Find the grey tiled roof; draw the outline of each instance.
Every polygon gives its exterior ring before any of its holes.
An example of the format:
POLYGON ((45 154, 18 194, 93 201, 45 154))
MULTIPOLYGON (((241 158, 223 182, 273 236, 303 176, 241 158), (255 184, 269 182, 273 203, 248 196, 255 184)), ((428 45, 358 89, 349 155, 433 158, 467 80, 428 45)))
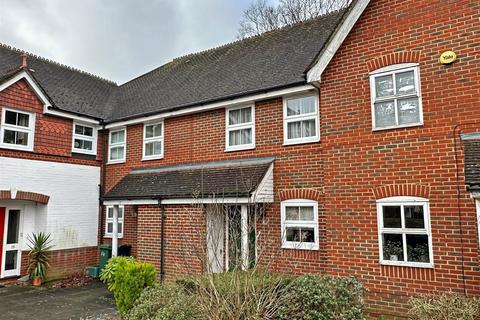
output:
POLYGON ((126 176, 104 196, 104 200, 133 199, 150 199, 207 198, 214 196, 218 198, 227 197, 248 197, 258 186, 274 159, 270 158, 255 158, 253 159, 235 160, 165 167, 138 169, 126 176))
MULTIPOLYGON (((324 46, 345 12, 343 10, 294 25, 202 52, 178 58, 156 69, 120 86, 94 76, 29 54, 28 67, 34 70, 33 75, 57 108, 68 111, 104 119, 108 121, 130 118, 215 101, 306 83, 305 72, 324 46)), ((0 44, 0 79, 19 66, 21 52, 0 44)))
MULTIPOLYGON (((32 55, 28 55, 28 66, 30 73, 45 92, 54 106, 63 110, 98 118, 104 118, 109 116, 105 113, 108 102, 113 92, 118 86, 114 83, 100 78, 32 55)), ((22 52, 0 44, 0 79, 5 79, 20 66, 22 52)))
POLYGON ((472 140, 464 140, 465 164, 465 177, 467 189, 471 191, 480 191, 480 139, 476 139, 472 140))

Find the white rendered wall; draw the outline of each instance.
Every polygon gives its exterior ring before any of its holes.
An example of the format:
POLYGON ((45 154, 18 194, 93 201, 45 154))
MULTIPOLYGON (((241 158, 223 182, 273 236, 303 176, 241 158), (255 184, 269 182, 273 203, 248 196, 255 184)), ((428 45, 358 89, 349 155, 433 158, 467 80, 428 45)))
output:
POLYGON ((23 191, 40 193, 50 196, 48 205, 36 204, 32 202, 8 201, 0 202, 0 206, 22 206, 23 214, 23 235, 22 248, 26 249, 26 237, 28 233, 42 231, 51 233, 55 250, 97 245, 98 217, 98 185, 100 181, 100 167, 20 159, 14 158, 0 157, 0 190, 8 190, 15 189, 23 191))

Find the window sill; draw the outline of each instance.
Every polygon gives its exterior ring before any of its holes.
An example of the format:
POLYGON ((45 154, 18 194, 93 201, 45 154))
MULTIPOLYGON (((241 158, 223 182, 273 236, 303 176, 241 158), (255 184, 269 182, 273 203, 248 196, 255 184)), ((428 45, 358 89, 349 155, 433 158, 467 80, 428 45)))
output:
POLYGON ((419 127, 420 127, 424 125, 423 122, 422 123, 418 123, 410 124, 406 125, 394 126, 379 128, 372 128, 372 130, 373 132, 391 130, 406 128, 419 127))
POLYGON ((250 145, 246 146, 242 146, 230 147, 225 148, 224 152, 234 152, 239 151, 254 150, 256 148, 255 145, 250 145))
POLYGON ((34 151, 33 146, 31 147, 22 147, 11 144, 7 144, 3 143, 1 145, 0 143, 0 148, 5 149, 15 150, 19 151, 32 152, 34 151))
POLYGON ((298 145, 305 144, 316 143, 320 142, 320 138, 315 137, 315 139, 301 140, 288 141, 284 141, 283 146, 298 145))
POLYGON ((95 156, 97 155, 96 152, 88 151, 80 149, 72 149, 72 153, 87 155, 91 156, 95 156))
POLYGON ((297 243, 283 243, 282 245, 282 249, 294 249, 301 250, 318 251, 319 249, 319 244, 315 244, 297 243))
POLYGON ((420 263, 410 262, 392 261, 386 260, 384 261, 380 261, 380 264, 383 266, 389 266, 404 267, 421 268, 428 269, 432 269, 434 268, 434 264, 432 263, 420 263))
MULTIPOLYGON (((114 237, 111 235, 104 235, 104 238, 107 238, 110 239, 114 237)), ((122 239, 123 237, 123 235, 118 235, 118 239, 122 239)))
POLYGON ((121 164, 126 162, 126 160, 117 160, 113 161, 109 161, 108 160, 107 165, 116 164, 121 164))
POLYGON ((162 154, 161 156, 149 157, 144 157, 140 160, 143 161, 159 160, 160 160, 164 158, 164 157, 162 154))

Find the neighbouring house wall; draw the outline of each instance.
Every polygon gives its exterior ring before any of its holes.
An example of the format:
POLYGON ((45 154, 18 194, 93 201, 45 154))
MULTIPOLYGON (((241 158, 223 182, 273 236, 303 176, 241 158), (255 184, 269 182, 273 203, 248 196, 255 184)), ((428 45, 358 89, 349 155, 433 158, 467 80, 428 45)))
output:
MULTIPOLYGON (((9 169, 3 171, 0 180, 0 190, 9 190, 13 188, 50 195, 49 203, 45 205, 31 203, 25 206, 33 209, 23 212, 27 220, 36 226, 31 231, 41 231, 50 233, 56 250, 92 246, 97 245, 98 211, 98 183, 100 179, 100 168, 96 167, 34 160, 30 160, 0 157, 0 167, 9 169)), ((24 232, 24 237, 28 236, 24 232)))
POLYGON ((480 295, 480 256, 474 202, 465 191, 462 145, 458 138, 459 133, 480 131, 480 67, 478 46, 480 35, 477 31, 480 3, 473 1, 394 1, 379 0, 372 1, 325 71, 321 84, 321 132, 324 151, 324 175, 328 266, 327 273, 358 277, 369 288, 368 301, 372 310, 379 314, 405 314, 405 302, 412 294, 435 293, 451 290, 472 295, 480 295), (383 197, 412 195, 427 197, 430 202, 434 268, 382 267, 379 263, 376 200, 383 197), (419 62, 424 122, 423 126, 393 130, 373 131, 370 100, 369 72, 379 67, 398 62, 419 62), (440 54, 447 50, 455 50, 459 60, 450 66, 441 65, 438 61, 440 54))
MULTIPOLYGON (((47 205, 31 202, 1 201, 0 206, 21 206, 23 214, 23 225, 22 250, 28 249, 26 237, 33 232, 48 232, 52 234, 54 249, 51 272, 61 274, 82 271, 86 265, 95 264, 98 259, 97 247, 98 223, 98 185, 100 181, 100 170, 102 154, 102 142, 100 137, 97 143, 97 156, 88 156, 72 154, 72 140, 73 120, 43 114, 43 105, 24 80, 21 80, 0 92, 0 110, 5 107, 35 113, 35 125, 34 148, 33 152, 0 148, 0 190, 9 190, 13 188, 18 190, 39 193, 50 197, 47 205)), ((22 274, 26 274, 27 262, 26 251, 22 255, 22 274)))

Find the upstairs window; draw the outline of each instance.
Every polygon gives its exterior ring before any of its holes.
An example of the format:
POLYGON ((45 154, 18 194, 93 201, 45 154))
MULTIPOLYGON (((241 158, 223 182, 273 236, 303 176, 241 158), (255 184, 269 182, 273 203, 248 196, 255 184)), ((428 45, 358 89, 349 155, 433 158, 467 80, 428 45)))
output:
POLYGON ((314 94, 309 95, 284 98, 284 144, 294 144, 314 142, 318 142, 320 138, 319 131, 319 119, 318 96, 314 94))
POLYGON ((410 197, 394 197, 383 199, 377 201, 378 225, 379 230, 380 260, 380 264, 420 267, 433 267, 432 243, 430 227, 430 221, 428 200, 420 198, 410 197))
POLYGON ((370 78, 373 129, 377 130, 423 125, 422 103, 421 99, 419 71, 418 65, 414 64, 400 64, 386 67, 371 73, 370 78))
POLYGON ((150 124, 144 124, 143 150, 143 160, 148 160, 159 159, 163 158, 164 140, 163 136, 164 126, 163 121, 158 123, 150 124))
POLYGON ((109 136, 109 163, 118 163, 125 162, 126 156, 126 128, 121 128, 123 129, 111 130, 109 136))
POLYGON ((282 248, 298 249, 315 250, 319 250, 319 238, 318 215, 318 204, 316 201, 300 199, 294 199, 281 202, 282 240, 282 248))
POLYGON ((1 120, 0 143, 1 146, 7 148, 29 151, 33 151, 35 120, 35 114, 11 109, 3 108, 1 120))
MULTIPOLYGON (((106 214, 105 233, 105 237, 112 237, 113 235, 113 224, 114 226, 113 217, 113 206, 108 206, 106 210, 106 214)), ((124 208, 123 206, 119 206, 118 215, 118 224, 117 226, 118 238, 123 238, 124 222, 124 208)))
POLYGON ((241 107, 237 107, 226 109, 226 151, 232 151, 250 149, 255 148, 255 117, 254 106, 249 106, 247 107, 243 106, 241 107))
POLYGON ((83 124, 74 123, 73 130, 73 143, 72 152, 83 153, 85 154, 96 155, 96 146, 97 132, 95 127, 83 124))

